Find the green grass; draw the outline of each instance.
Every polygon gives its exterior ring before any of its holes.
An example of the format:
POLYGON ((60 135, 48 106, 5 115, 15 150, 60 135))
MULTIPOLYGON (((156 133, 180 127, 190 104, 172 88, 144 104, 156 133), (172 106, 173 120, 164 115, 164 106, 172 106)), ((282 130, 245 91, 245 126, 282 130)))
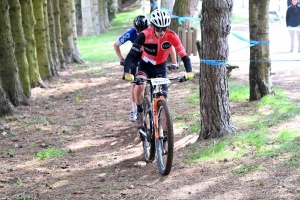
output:
POLYGON ((237 16, 239 15, 233 15, 231 18, 231 24, 248 24, 249 22, 249 18, 247 17, 248 18, 237 16))
MULTIPOLYGON (((86 61, 101 62, 107 62, 118 61, 118 58, 114 50, 113 45, 118 39, 122 35, 128 30, 133 27, 133 20, 139 13, 140 9, 131 12, 121 13, 117 14, 116 18, 110 23, 112 27, 104 33, 100 33, 100 34, 96 36, 86 37, 78 37, 78 45, 81 56, 82 59, 86 61)), ((131 42, 126 42, 129 43, 131 42)))
MULTIPOLYGON (((300 108, 285 95, 284 91, 277 89, 275 89, 276 96, 265 96, 259 103, 255 102, 251 103, 251 108, 255 111, 251 114, 244 116, 235 116, 236 119, 243 118, 238 120, 240 126, 247 128, 235 135, 212 140, 209 146, 203 148, 199 148, 201 143, 196 143, 190 147, 195 151, 188 155, 186 161, 189 162, 197 162, 214 159, 235 158, 239 158, 251 154, 258 157, 263 157, 286 156, 290 157, 291 159, 282 164, 288 164, 300 167, 300 162, 296 161, 300 159, 300 131, 298 130, 286 129, 277 134, 271 133, 269 127, 271 127, 283 123, 292 118, 300 115, 300 108)), ((230 81, 229 86, 230 87, 231 101, 240 102, 246 101, 249 95, 248 88, 244 85, 230 81)), ((241 166, 232 172, 241 173, 245 173, 250 170, 249 166, 241 166)))
POLYGON ((249 98, 249 87, 240 83, 234 82, 230 80, 229 81, 229 99, 230 101, 241 102, 247 101, 249 98))
POLYGON ((35 157, 38 160, 42 160, 52 157, 57 157, 62 156, 66 154, 67 154, 67 152, 54 147, 52 148, 46 149, 42 151, 37 153, 35 157))

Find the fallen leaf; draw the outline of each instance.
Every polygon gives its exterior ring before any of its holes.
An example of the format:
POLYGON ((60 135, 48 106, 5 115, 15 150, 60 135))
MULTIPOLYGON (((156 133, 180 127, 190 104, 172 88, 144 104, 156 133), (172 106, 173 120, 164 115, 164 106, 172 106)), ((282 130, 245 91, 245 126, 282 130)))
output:
POLYGON ((71 194, 84 194, 84 191, 76 191, 71 194))
POLYGON ((264 186, 266 185, 262 182, 261 181, 260 186, 264 186))

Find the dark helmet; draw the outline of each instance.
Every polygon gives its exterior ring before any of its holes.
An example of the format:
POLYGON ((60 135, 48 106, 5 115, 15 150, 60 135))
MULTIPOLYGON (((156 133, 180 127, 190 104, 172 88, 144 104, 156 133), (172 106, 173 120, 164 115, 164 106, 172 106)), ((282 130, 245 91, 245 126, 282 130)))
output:
POLYGON ((149 21, 145 16, 141 15, 138 16, 134 19, 133 24, 135 28, 138 32, 140 32, 148 28, 149 26, 149 21))

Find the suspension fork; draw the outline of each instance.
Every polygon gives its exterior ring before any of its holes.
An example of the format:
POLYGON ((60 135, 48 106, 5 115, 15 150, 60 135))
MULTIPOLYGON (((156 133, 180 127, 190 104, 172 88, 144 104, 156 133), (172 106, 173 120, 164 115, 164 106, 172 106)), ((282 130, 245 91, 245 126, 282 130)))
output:
POLYGON ((166 100, 165 99, 162 95, 161 97, 155 98, 153 100, 153 108, 154 122, 155 138, 157 140, 161 138, 159 138, 158 125, 158 102, 162 100, 166 100))

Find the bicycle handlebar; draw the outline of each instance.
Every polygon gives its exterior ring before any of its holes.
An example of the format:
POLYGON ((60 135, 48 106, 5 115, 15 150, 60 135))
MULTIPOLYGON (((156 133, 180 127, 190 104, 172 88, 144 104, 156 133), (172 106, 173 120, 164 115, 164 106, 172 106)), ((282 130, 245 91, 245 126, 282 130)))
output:
MULTIPOLYGON (((133 81, 130 83, 136 83, 137 85, 145 82, 148 82, 154 79, 158 79, 162 77, 158 77, 156 78, 151 78, 145 79, 141 78, 137 78, 133 81)), ((184 75, 182 75, 177 77, 171 78, 161 78, 163 79, 167 79, 171 81, 173 80, 177 80, 179 82, 184 82, 188 80, 184 75)))

